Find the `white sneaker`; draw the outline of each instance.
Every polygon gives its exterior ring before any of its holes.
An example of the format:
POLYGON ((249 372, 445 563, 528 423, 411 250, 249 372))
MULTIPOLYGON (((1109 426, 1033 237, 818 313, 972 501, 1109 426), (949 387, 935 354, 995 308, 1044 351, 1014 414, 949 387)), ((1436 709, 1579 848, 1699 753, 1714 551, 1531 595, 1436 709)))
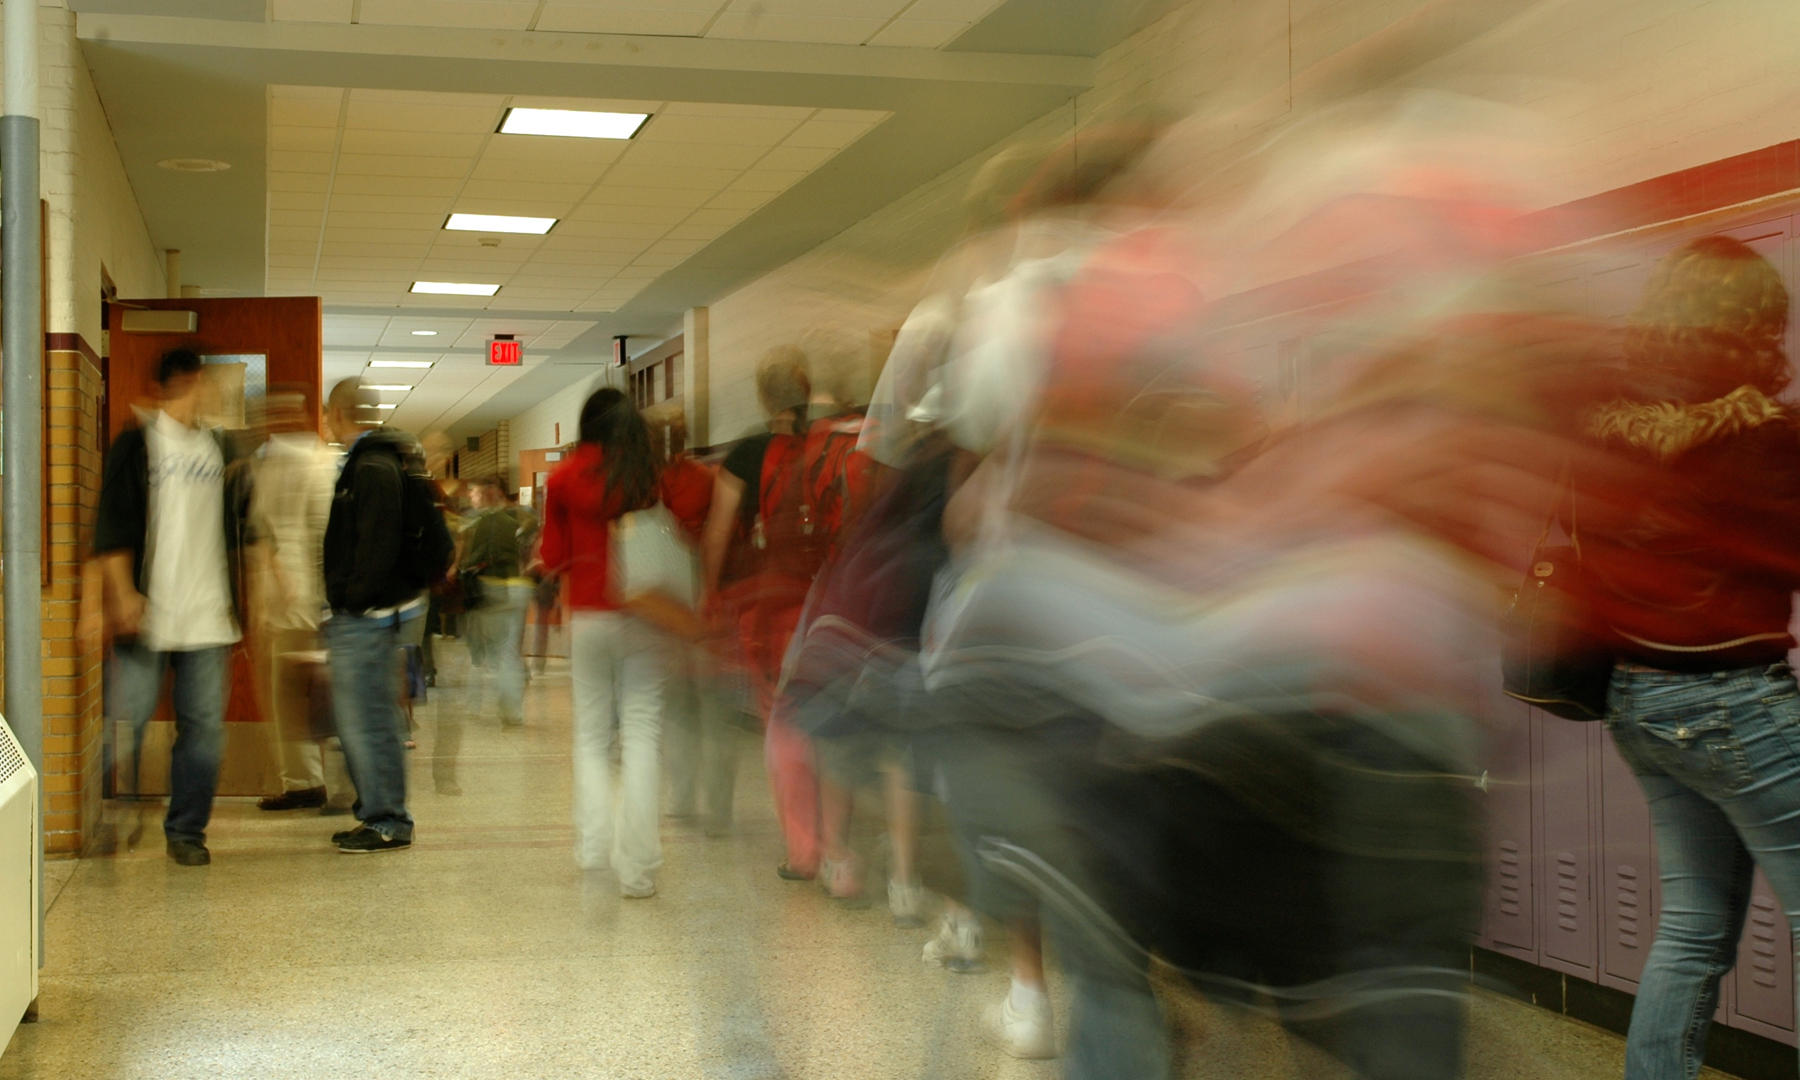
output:
POLYGON ((967 973, 981 970, 984 947, 982 929, 978 920, 967 916, 955 916, 947 912, 940 918, 935 936, 925 944, 920 958, 924 963, 941 965, 954 972, 967 973))
POLYGON ((895 926, 912 929, 923 927, 924 889, 920 884, 890 880, 888 887, 888 901, 895 926))
POLYGON ((641 885, 621 885, 621 896, 630 899, 642 899, 654 897, 657 891, 653 882, 641 885))
POLYGON ((990 1004, 985 1013, 986 1033, 1005 1053, 1017 1059, 1042 1060, 1056 1057, 1053 1018, 1046 996, 1040 1006, 1022 1012, 1014 1008, 1013 997, 1010 993, 1000 1001, 990 1004))

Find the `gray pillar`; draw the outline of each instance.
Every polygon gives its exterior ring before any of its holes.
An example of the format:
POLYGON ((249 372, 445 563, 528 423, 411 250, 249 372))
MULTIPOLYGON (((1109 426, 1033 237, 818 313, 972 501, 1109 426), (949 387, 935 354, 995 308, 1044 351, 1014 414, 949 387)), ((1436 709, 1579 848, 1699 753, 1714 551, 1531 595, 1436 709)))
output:
MULTIPOLYGON (((4 115, 0 117, 0 390, 4 412, 3 511, 0 545, 4 558, 4 715, 41 778, 43 771, 41 579, 43 562, 42 535, 43 343, 37 44, 37 0, 4 0, 4 115)), ((42 787, 41 780, 37 853, 40 966, 42 962, 43 875, 42 787)))

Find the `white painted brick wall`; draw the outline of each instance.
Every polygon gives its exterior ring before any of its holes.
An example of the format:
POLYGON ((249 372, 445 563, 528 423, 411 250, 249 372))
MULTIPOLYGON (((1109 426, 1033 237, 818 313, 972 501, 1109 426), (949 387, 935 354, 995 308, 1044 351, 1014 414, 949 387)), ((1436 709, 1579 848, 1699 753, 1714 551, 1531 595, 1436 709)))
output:
POLYGON ((48 208, 48 332, 79 332, 92 347, 99 349, 101 269, 104 265, 123 297, 163 296, 165 289, 160 257, 152 243, 75 35, 75 15, 59 3, 40 4, 40 186, 48 208))

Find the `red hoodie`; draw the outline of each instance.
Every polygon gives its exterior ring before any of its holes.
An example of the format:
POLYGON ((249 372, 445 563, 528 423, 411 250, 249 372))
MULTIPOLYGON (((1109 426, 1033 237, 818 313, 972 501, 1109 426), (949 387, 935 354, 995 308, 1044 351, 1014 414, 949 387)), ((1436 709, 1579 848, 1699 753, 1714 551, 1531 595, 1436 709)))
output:
MULTIPOLYGON (((618 609, 609 589, 610 523, 621 513, 617 495, 606 490, 601 448, 584 442, 550 475, 545 486, 540 556, 548 572, 568 574, 570 606, 575 610, 602 611, 618 609)), ((712 471, 682 456, 663 469, 659 485, 659 497, 696 542, 710 508, 713 486, 712 471)))

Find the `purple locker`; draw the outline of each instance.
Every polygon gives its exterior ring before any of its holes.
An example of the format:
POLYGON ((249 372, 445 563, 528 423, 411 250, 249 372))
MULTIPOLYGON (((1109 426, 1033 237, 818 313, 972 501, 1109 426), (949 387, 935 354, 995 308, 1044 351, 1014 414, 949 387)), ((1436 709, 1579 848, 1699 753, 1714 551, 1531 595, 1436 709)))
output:
POLYGON ((1600 925, 1600 982, 1616 989, 1635 992, 1655 931, 1656 887, 1657 877, 1649 809, 1636 780, 1603 731, 1600 735, 1600 925))
POLYGON ((1596 934, 1593 888, 1592 827, 1591 809, 1593 725, 1569 721, 1533 711, 1538 744, 1540 856, 1539 945, 1542 965, 1596 982, 1596 934))
POLYGON ((1791 935, 1786 917, 1760 869, 1756 875, 1735 974, 1730 1024, 1793 1045, 1795 1041, 1794 970, 1791 935))
POLYGON ((1482 942, 1487 948, 1537 962, 1533 879, 1532 808, 1533 801, 1530 709, 1521 703, 1497 694, 1488 721, 1487 764, 1481 778, 1487 813, 1488 877, 1484 901, 1482 942))

